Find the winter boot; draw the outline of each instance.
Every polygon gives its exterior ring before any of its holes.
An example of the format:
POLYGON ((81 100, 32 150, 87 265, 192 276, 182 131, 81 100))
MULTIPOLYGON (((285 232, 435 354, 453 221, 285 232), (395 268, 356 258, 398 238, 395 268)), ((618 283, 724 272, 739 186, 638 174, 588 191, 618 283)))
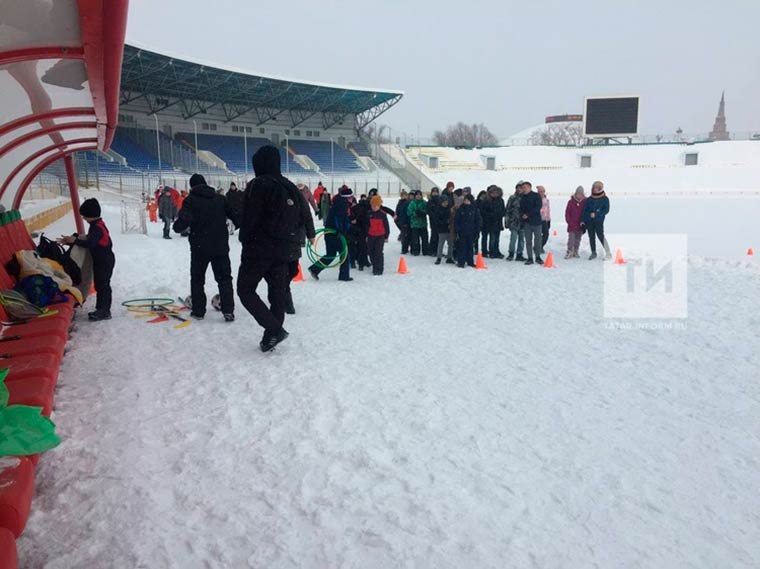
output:
POLYGON ((442 261, 440 257, 438 257, 435 262, 434 264, 436 265, 440 265, 442 261))
POLYGON ((224 321, 227 322, 234 322, 235 319, 234 314, 230 313, 225 313, 224 315, 223 313, 224 321))
POLYGON ((506 258, 507 261, 513 261, 514 259, 514 254, 512 253, 510 253, 506 258))
POLYGON ((588 260, 593 260, 597 258, 597 256, 596 252, 592 252, 588 260))
POLYGON ((110 311, 104 310, 96 310, 87 314, 90 321, 95 321, 110 320, 112 317, 110 311))
POLYGON ((264 352, 268 352, 272 350, 280 343, 286 339, 289 335, 282 327, 279 330, 271 331, 266 330, 260 343, 260 349, 264 352))

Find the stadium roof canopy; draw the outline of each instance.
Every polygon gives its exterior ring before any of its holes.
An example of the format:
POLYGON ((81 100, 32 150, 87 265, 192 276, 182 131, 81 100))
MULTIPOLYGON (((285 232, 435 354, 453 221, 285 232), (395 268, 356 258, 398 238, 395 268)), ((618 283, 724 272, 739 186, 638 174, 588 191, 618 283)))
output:
POLYGON ((250 113, 259 125, 286 116, 292 128, 315 116, 321 116, 325 130, 342 121, 345 116, 356 115, 359 128, 363 128, 397 103, 403 96, 403 92, 311 83, 253 74, 241 70, 189 60, 131 45, 124 45, 124 52, 121 85, 121 105, 142 99, 147 102, 150 115, 177 106, 185 120, 204 113, 213 108, 221 109, 228 123, 250 113))

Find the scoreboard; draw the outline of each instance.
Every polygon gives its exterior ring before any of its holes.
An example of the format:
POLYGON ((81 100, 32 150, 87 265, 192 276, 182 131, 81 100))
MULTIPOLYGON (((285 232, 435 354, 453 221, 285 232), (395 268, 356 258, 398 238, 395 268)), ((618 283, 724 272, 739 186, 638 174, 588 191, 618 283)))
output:
POLYGON ((584 136, 591 137, 605 137, 628 136, 638 134, 639 96, 617 96, 615 97, 589 97, 585 98, 584 129, 584 136))

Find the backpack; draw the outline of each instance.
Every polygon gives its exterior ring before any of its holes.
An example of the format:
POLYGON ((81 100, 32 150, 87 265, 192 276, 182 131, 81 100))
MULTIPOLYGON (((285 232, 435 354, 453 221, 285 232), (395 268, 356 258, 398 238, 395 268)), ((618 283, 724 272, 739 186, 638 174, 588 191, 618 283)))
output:
POLYGON ((71 259, 71 246, 67 251, 60 245, 41 234, 39 243, 36 249, 37 253, 41 257, 50 259, 60 264, 71 279, 74 286, 78 286, 81 282, 81 270, 78 264, 71 259))
POLYGON ((61 292, 56 283, 52 278, 45 275, 35 274, 24 278, 14 287, 17 292, 21 293, 33 304, 39 307, 45 307, 51 304, 66 302, 66 296, 61 292))
POLYGON ((0 290, 0 302, 11 321, 26 320, 40 316, 44 310, 33 304, 20 292, 13 290, 0 290))
POLYGON ((303 222, 301 216, 301 205, 299 200, 303 199, 298 190, 288 181, 284 179, 276 180, 274 188, 275 194, 270 203, 270 215, 266 216, 264 223, 265 234, 273 238, 288 241, 294 241, 298 239, 303 222))

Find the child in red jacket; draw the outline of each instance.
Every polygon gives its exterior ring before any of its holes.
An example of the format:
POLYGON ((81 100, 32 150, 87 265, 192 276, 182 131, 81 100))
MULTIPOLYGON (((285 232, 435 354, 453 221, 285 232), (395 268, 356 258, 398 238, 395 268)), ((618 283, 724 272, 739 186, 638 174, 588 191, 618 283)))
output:
POLYGON ((583 186, 579 186, 571 197, 567 204, 565 212, 565 218, 568 225, 568 237, 567 252, 565 258, 566 259, 579 257, 579 248, 583 232, 582 223, 582 216, 586 201, 584 190, 583 186))
POLYGON ((384 253, 383 255, 384 244, 388 242, 390 231, 387 213, 382 209, 382 198, 378 195, 373 195, 370 201, 370 212, 368 218, 367 248, 373 270, 373 275, 382 275, 384 267, 384 253))

